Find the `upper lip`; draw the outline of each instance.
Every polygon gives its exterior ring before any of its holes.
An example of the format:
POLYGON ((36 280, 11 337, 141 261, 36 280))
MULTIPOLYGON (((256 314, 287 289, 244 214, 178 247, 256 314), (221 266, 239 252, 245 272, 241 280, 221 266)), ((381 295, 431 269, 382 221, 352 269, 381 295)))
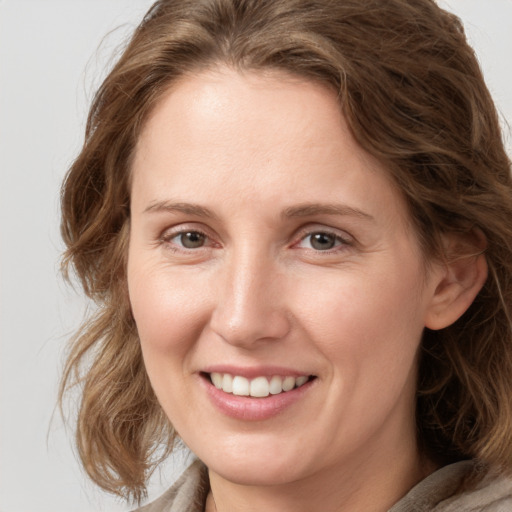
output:
POLYGON ((225 364, 218 365, 211 365, 202 369, 202 373, 214 373, 229 374, 235 376, 241 376, 250 379, 255 378, 260 376, 271 377, 276 375, 284 377, 291 376, 296 377, 313 375, 310 372, 293 369, 282 366, 271 365, 251 366, 237 366, 225 364))

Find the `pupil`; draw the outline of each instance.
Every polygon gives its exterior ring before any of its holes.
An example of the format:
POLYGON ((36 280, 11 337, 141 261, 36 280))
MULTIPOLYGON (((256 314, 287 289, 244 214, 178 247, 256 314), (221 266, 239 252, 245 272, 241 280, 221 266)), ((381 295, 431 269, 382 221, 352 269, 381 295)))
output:
POLYGON ((319 250, 327 250, 332 248, 335 244, 335 240, 333 236, 328 234, 322 233, 317 233, 312 235, 311 242, 312 247, 319 250))
POLYGON ((181 241, 182 245, 186 248, 196 248, 200 247, 204 245, 204 237, 201 233, 195 232, 189 232, 181 234, 181 241))

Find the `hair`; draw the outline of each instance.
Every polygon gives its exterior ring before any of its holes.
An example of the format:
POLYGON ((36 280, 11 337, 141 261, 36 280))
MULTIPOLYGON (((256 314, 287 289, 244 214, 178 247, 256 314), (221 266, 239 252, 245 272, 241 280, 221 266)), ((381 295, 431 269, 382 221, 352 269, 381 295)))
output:
POLYGON ((126 264, 130 216, 130 168, 136 142, 146 119, 164 93, 181 77, 221 64, 240 70, 279 70, 327 85, 337 92, 342 111, 357 142, 384 165, 405 197, 423 252, 429 258, 446 258, 439 238, 443 233, 485 234, 489 277, 473 304, 457 322, 441 331, 425 331, 421 351, 417 397, 418 440, 428 456, 443 463, 474 457, 486 464, 512 471, 512 182, 509 162, 501 136, 499 118, 473 51, 468 44, 460 20, 428 0, 159 0, 149 10, 94 98, 88 118, 83 148, 68 172, 62 188, 62 235, 67 247, 62 263, 65 277, 72 269, 97 307, 72 340, 61 384, 60 399, 77 383, 81 390, 76 437, 79 455, 89 476, 106 491, 139 501, 145 494, 145 483, 152 470, 172 450, 176 435, 155 397, 146 374, 127 292, 126 264))

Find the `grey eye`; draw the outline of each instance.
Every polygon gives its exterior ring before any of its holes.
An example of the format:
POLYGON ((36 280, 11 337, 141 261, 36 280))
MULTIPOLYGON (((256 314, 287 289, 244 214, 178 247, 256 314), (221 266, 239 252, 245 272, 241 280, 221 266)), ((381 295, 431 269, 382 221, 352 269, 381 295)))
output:
POLYGON ((184 232, 176 236, 177 242, 185 248, 190 249, 200 248, 200 247, 204 246, 206 240, 206 236, 199 232, 193 231, 188 232, 184 232))
POLYGON ((327 233, 323 233, 319 232, 320 233, 314 233, 309 236, 311 247, 317 250, 328 250, 332 248, 336 245, 336 241, 337 241, 335 236, 327 233))

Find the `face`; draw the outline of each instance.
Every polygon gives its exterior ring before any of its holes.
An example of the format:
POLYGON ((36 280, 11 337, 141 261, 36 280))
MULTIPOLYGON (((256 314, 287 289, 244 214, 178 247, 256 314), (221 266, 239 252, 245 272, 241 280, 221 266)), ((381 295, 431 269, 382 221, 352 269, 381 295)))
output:
POLYGON ((386 464, 399 453, 415 457, 414 397, 418 348, 435 285, 426 270, 402 199, 383 169, 351 138, 334 94, 323 86, 282 74, 242 74, 221 68, 185 78, 167 93, 149 119, 138 142, 133 168, 128 279, 130 299, 150 380, 161 405, 183 440, 215 473, 238 483, 274 484, 295 481, 339 467, 356 467, 365 461, 386 464))

